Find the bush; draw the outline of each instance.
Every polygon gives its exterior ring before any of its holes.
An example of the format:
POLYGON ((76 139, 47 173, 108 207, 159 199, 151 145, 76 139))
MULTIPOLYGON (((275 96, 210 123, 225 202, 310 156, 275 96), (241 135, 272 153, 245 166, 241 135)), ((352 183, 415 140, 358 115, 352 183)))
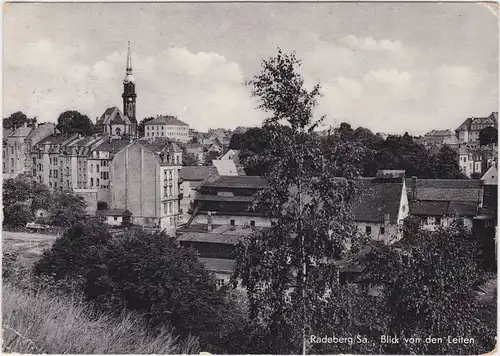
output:
POLYGON ((3 224, 8 227, 23 227, 29 222, 33 221, 34 217, 28 205, 23 203, 16 203, 8 206, 4 208, 4 219, 3 224))

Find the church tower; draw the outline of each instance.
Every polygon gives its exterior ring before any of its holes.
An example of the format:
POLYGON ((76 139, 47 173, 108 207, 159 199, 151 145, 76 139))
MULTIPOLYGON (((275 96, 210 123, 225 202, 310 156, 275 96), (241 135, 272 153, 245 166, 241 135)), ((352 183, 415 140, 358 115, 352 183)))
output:
POLYGON ((123 111, 125 115, 129 118, 132 124, 132 131, 135 135, 137 126, 136 113, 136 98, 137 96, 135 92, 135 79, 132 73, 132 66, 131 53, 130 42, 129 40, 128 45, 127 61, 126 74, 125 78, 123 82, 124 86, 124 90, 122 95, 123 101, 123 111))

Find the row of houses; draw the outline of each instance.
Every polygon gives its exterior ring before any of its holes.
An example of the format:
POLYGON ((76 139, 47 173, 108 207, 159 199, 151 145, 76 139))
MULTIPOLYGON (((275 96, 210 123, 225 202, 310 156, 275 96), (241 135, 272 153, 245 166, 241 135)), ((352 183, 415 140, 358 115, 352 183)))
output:
MULTIPOLYGON (((358 191, 352 206, 353 220, 360 233, 367 235, 373 240, 389 244, 397 242, 402 236, 402 228, 405 218, 411 215, 418 218, 423 228, 429 230, 449 226, 453 220, 458 219, 471 231, 480 231, 493 239, 495 235, 497 194, 497 170, 493 167, 485 175, 482 180, 449 180, 406 178, 402 171, 379 171, 376 177, 357 179, 358 191)), ((208 269, 216 273, 220 285, 228 282, 234 266, 234 247, 242 237, 255 231, 269 229, 275 222, 263 211, 250 211, 249 206, 253 201, 255 193, 268 187, 267 183, 262 177, 246 176, 223 176, 211 175, 199 184, 189 212, 191 216, 188 222, 176 231, 181 244, 195 248, 208 269)))

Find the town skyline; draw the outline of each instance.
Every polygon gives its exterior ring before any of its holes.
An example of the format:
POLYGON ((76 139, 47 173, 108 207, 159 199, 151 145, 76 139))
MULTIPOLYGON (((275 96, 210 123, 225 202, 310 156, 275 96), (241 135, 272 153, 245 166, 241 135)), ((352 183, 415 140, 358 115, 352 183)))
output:
POLYGON ((495 36, 485 36, 491 31, 498 32, 496 20, 488 7, 475 4, 262 4, 42 4, 10 4, 4 18, 4 118, 17 110, 46 122, 55 122, 60 112, 75 109, 89 116, 94 123, 108 107, 120 106, 128 39, 132 45, 132 61, 137 84, 137 119, 164 114, 174 115, 198 131, 221 127, 231 129, 241 126, 260 126, 265 114, 256 109, 257 104, 243 83, 259 72, 261 60, 275 54, 278 45, 285 51, 295 51, 303 61, 302 73, 308 86, 321 81, 323 95, 317 115, 327 114, 326 126, 349 122, 353 127, 364 126, 375 132, 422 134, 433 129, 455 129, 467 117, 485 117, 498 110, 498 44, 495 36), (360 26, 367 15, 376 16, 379 20, 360 26), (412 11, 423 16, 418 21, 408 21, 412 11), (109 22, 116 24, 110 32, 109 22))

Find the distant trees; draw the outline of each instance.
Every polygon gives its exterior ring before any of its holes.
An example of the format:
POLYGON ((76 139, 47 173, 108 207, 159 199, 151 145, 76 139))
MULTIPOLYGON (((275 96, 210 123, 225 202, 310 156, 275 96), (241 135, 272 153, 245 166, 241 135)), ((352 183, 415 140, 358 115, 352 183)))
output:
POLYGON ((481 130, 479 134, 479 141, 481 146, 484 146, 490 144, 498 144, 498 129, 494 127, 489 126, 481 130))
POLYGON ((31 118, 27 117, 27 115, 20 111, 19 111, 12 114, 7 118, 3 118, 3 128, 6 129, 15 129, 25 125, 26 124, 31 127, 35 125, 37 121, 36 117, 31 118))
POLYGON ((92 135, 94 132, 94 125, 88 116, 81 113, 77 111, 72 110, 66 111, 60 114, 57 120, 56 128, 62 133, 66 133, 71 134, 78 133, 84 135, 92 135))
POLYGON ((185 166, 194 166, 199 164, 198 158, 195 155, 184 150, 184 151, 182 155, 182 165, 185 166))
POLYGON ((457 157, 457 152, 448 145, 443 145, 438 152, 433 158, 435 174, 435 177, 441 179, 465 179, 467 178, 464 173, 462 173, 457 157))
POLYGON ((156 118, 154 117, 147 117, 140 121, 137 127, 138 132, 140 137, 144 137, 145 135, 145 124, 150 121, 156 118))

